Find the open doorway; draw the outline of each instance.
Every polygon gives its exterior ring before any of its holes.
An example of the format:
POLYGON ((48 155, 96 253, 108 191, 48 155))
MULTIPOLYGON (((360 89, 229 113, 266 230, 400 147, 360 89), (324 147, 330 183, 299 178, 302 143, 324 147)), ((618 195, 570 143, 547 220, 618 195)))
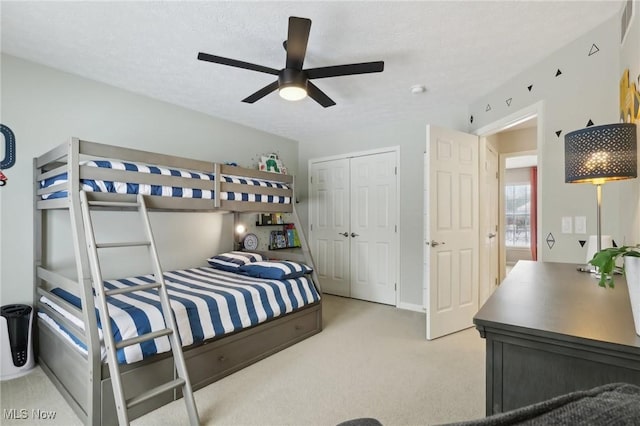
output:
POLYGON ((540 216, 541 200, 537 189, 540 178, 539 158, 541 145, 542 124, 541 119, 542 104, 541 102, 480 129, 476 133, 480 138, 480 183, 480 275, 479 304, 482 305, 506 276, 511 266, 521 259, 538 260, 538 249, 540 238, 540 227, 536 225, 540 216), (497 158, 497 165, 493 165, 497 158))
MULTIPOLYGON (((536 237, 537 223, 536 200, 537 188, 537 167, 538 159, 536 150, 504 154, 504 169, 503 173, 504 179, 501 185, 502 202, 501 217, 503 225, 500 229, 503 234, 505 259, 505 276, 512 268, 519 260, 537 260, 537 241, 536 237)), ((531 134, 523 134, 518 136, 529 139, 531 134)))

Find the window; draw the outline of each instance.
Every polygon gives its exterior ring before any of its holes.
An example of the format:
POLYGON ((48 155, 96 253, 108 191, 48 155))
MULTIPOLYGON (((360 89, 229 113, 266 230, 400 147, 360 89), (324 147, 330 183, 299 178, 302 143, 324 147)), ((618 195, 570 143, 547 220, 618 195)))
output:
POLYGON ((525 248, 530 247, 530 209, 531 185, 528 183, 519 183, 517 184, 510 184, 505 186, 505 212, 506 224, 505 243, 507 247, 520 247, 525 248))

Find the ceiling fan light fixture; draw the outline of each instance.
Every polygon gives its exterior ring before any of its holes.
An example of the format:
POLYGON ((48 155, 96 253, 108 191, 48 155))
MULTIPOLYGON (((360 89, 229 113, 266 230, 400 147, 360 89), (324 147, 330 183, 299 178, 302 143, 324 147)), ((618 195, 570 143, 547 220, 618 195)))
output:
POLYGON ((307 96, 307 79, 304 73, 296 69, 284 68, 279 74, 278 80, 279 88, 279 94, 284 100, 295 101, 303 99, 307 96))
POLYGON ((295 101, 303 99, 307 96, 307 92, 305 88, 294 85, 288 85, 290 86, 280 87, 279 90, 279 95, 284 99, 290 101, 295 101))

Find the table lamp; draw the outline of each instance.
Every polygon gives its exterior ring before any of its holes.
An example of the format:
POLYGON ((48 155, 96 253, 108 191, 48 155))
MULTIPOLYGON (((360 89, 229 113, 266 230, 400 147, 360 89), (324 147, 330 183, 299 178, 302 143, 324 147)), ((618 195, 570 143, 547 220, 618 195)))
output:
POLYGON ((567 133, 565 137, 565 183, 591 183, 596 185, 597 207, 597 244, 596 251, 600 251, 602 247, 601 235, 601 214, 602 186, 605 182, 616 180, 632 179, 637 177, 637 142, 636 125, 631 123, 617 123, 599 126, 593 126, 567 133))

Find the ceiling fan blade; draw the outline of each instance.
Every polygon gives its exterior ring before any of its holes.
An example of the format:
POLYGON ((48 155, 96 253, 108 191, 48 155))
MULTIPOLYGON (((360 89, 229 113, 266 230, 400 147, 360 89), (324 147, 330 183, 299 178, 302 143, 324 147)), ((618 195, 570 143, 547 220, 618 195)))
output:
POLYGON ((292 69, 302 70, 302 68, 306 52, 311 24, 311 19, 293 17, 289 17, 288 38, 285 45, 287 53, 286 64, 286 68, 294 68, 292 69))
POLYGON ((249 103, 253 103, 274 91, 278 88, 279 84, 277 80, 272 83, 264 87, 246 98, 242 100, 242 102, 249 103))
POLYGON ((249 70, 266 73, 275 75, 279 75, 279 70, 259 65, 241 61, 209 54, 201 52, 199 52, 198 55, 199 60, 211 62, 229 66, 231 66, 249 70))
POLYGON ((307 82, 307 95, 313 99, 321 105, 326 108, 332 106, 337 104, 330 98, 327 95, 311 82, 307 82))
POLYGON ((352 64, 315 68, 304 70, 307 75, 308 79, 315 79, 349 75, 382 72, 384 68, 384 61, 377 61, 375 62, 371 62, 352 64))

